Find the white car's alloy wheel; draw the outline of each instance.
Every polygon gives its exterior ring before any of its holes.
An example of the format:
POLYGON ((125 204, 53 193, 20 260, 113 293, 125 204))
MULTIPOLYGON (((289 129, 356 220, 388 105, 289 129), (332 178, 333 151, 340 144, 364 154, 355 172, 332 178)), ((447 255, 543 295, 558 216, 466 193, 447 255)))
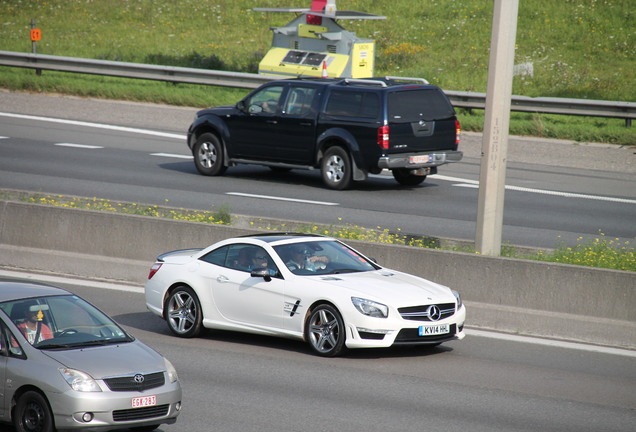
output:
POLYGON ((182 286, 175 289, 168 298, 164 310, 165 316, 171 331, 177 335, 183 337, 193 337, 199 334, 201 329, 202 314, 198 298, 192 289, 186 286, 182 286))
POLYGON ((313 310, 306 324, 306 338, 315 352, 320 355, 330 357, 339 355, 344 350, 345 334, 344 324, 340 314, 335 308, 324 303, 313 310))

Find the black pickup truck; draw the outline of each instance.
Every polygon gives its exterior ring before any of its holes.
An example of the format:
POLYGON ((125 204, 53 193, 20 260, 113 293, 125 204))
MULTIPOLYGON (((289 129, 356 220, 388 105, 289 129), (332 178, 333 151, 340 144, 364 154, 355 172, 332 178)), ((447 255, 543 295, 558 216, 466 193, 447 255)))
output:
POLYGON ((187 143, 193 154, 196 167, 201 174, 212 176, 223 174, 228 167, 240 164, 260 164, 281 171, 292 169, 320 169, 324 183, 332 189, 346 189, 355 181, 365 180, 369 173, 378 174, 384 169, 390 170, 397 181, 404 186, 414 186, 423 182, 428 174, 436 174, 437 166, 461 160, 463 153, 458 150, 460 126, 451 103, 441 89, 421 79, 386 77, 375 79, 292 79, 271 81, 254 90, 234 106, 223 106, 199 111, 188 131, 187 143))

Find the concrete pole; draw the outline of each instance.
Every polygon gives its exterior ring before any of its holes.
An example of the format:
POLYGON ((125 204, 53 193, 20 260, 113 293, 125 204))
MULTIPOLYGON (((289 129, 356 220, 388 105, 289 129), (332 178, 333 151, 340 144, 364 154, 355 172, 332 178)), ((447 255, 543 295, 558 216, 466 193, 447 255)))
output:
POLYGON ((475 246, 477 251, 484 255, 499 256, 501 247, 508 140, 514 59, 518 8, 518 0, 494 0, 494 8, 485 112, 484 132, 483 134, 475 246))

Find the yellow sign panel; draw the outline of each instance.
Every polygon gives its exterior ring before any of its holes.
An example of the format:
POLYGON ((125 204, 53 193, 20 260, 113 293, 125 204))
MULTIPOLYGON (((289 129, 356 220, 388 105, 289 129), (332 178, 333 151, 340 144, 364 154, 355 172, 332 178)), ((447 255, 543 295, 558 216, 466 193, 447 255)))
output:
POLYGON ((303 24, 298 24, 298 37, 316 38, 320 37, 315 33, 324 33, 328 31, 327 27, 313 25, 303 24))
POLYGON ((351 74, 352 78, 368 78, 372 77, 374 72, 375 44, 374 42, 367 42, 361 43, 354 44, 352 52, 352 57, 351 74))

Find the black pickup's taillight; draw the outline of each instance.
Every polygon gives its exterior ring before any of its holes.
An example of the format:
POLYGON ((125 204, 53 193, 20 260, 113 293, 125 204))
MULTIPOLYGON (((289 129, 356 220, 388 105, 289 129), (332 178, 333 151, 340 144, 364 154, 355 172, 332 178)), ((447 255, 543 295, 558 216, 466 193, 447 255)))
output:
POLYGON ((389 125, 385 125, 378 128, 377 139, 377 143, 380 148, 385 150, 389 148, 389 125))
POLYGON ((459 145, 460 141, 461 126, 459 121, 457 120, 455 120, 456 135, 455 140, 456 145, 459 145))

